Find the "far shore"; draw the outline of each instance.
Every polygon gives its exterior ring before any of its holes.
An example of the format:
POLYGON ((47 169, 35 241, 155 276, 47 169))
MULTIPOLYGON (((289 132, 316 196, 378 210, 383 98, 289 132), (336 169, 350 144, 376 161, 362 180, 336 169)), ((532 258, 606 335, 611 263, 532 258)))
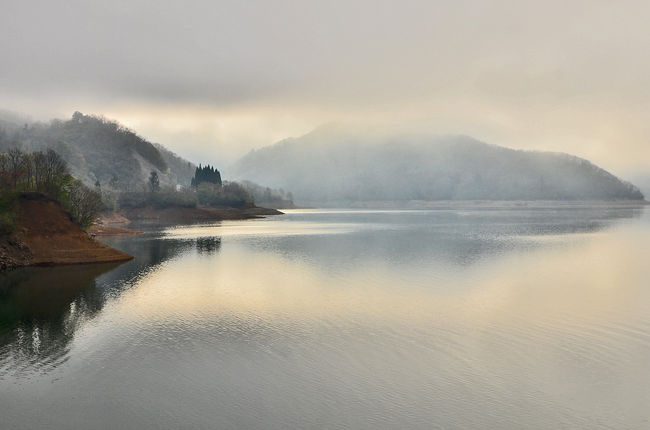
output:
POLYGON ((607 207, 611 208, 618 207, 624 208, 635 207, 642 207, 650 204, 647 200, 437 200, 433 201, 421 200, 397 201, 371 200, 373 201, 340 201, 318 202, 305 202, 301 208, 333 208, 340 209, 344 208, 351 209, 432 209, 475 208, 538 208, 551 207, 574 208, 603 208, 607 207))
POLYGON ((146 207, 140 208, 129 208, 123 209, 118 212, 107 212, 101 213, 97 221, 89 230, 89 234, 96 236, 137 235, 143 232, 127 227, 133 223, 140 225, 156 225, 189 224, 228 220, 244 220, 284 214, 279 210, 260 207, 251 205, 243 208, 221 207, 182 207, 178 206, 163 208, 146 207))

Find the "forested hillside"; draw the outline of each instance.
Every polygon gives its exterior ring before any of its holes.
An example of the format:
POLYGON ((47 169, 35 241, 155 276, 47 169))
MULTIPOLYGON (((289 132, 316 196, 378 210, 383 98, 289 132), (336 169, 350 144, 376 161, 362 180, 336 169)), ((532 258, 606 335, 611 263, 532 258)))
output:
POLYGON ((347 203, 361 201, 464 200, 590 200, 643 199, 642 193, 633 185, 623 181, 588 161, 568 154, 515 150, 487 144, 465 136, 432 137, 428 136, 392 136, 371 138, 333 128, 322 128, 300 138, 285 140, 269 147, 250 152, 227 171, 229 176, 241 180, 251 180, 268 186, 292 190, 297 204, 347 203))
POLYGON ((153 144, 117 122, 99 116, 85 115, 76 111, 69 121, 53 120, 48 123, 17 123, 20 117, 4 115, 0 127, 0 151, 5 151, 17 147, 25 151, 37 151, 51 148, 61 155, 68 164, 73 175, 88 184, 110 185, 113 189, 126 190, 138 190, 144 186, 151 171, 157 171, 162 186, 189 185, 195 166, 166 149, 161 145, 153 144))
MULTIPOLYGON (((290 208, 292 203, 283 192, 279 192, 261 186, 249 184, 245 186, 236 182, 222 180, 220 172, 215 166, 205 165, 199 167, 168 150, 158 143, 152 143, 117 122, 101 117, 75 112, 69 121, 53 120, 47 123, 33 121, 27 116, 0 109, 0 153, 15 154, 29 152, 39 153, 43 152, 58 154, 66 164, 67 171, 99 193, 106 209, 154 207, 158 208, 169 207, 223 206, 240 207, 253 205, 255 196, 260 196, 263 201, 290 208)), ((22 166, 14 165, 12 171, 22 171, 22 166)))

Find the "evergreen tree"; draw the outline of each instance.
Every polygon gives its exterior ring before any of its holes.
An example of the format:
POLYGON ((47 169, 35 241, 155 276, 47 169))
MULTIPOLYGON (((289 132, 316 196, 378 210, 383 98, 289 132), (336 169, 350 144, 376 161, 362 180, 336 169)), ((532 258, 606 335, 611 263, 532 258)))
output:
POLYGON ((223 185, 220 173, 217 169, 209 165, 203 166, 199 165, 195 170, 195 174, 191 181, 191 185, 194 187, 198 187, 201 183, 205 182, 215 184, 219 186, 223 185))
POLYGON ((152 193, 155 192, 159 191, 160 187, 159 179, 158 175, 156 171, 151 171, 149 179, 149 186, 152 193))

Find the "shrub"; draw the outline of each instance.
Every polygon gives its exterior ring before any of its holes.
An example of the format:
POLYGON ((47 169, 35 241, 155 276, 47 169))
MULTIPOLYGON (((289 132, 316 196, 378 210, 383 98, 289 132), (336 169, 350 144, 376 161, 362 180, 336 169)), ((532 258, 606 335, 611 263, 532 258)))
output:
POLYGON ((67 197, 64 201, 64 206, 71 214, 73 221, 85 229, 89 227, 93 224, 103 207, 103 205, 100 193, 87 187, 79 180, 75 180, 69 185, 67 197))
POLYGON ((17 224, 17 214, 14 212, 12 207, 17 195, 16 193, 4 192, 0 194, 0 234, 4 235, 12 233, 15 229, 17 224))

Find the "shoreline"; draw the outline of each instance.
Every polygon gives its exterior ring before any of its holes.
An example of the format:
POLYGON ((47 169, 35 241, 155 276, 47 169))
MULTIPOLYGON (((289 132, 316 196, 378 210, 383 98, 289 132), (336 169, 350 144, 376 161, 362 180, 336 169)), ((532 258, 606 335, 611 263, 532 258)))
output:
POLYGON ((338 209, 441 209, 486 208, 496 209, 545 208, 617 208, 644 207, 650 205, 650 201, 642 200, 432 200, 416 200, 394 201, 374 200, 372 201, 341 201, 306 203, 303 208, 338 209))
POLYGON ((144 233, 141 231, 128 228, 130 224, 145 225, 165 225, 184 224, 188 225, 213 221, 240 220, 263 218, 267 216, 281 215, 285 213, 278 210, 254 206, 241 209, 228 207, 210 207, 198 206, 191 208, 180 207, 156 208, 151 207, 122 209, 118 212, 105 212, 101 213, 96 223, 88 230, 89 234, 100 237, 105 236, 136 235, 144 233))
POLYGON ((0 271, 22 266, 41 266, 120 262, 131 260, 133 256, 113 248, 96 240, 71 220, 70 216, 57 201, 38 193, 26 193, 19 196, 13 204, 12 211, 15 215, 16 222, 12 232, 0 236, 0 271))
POLYGON ((284 213, 277 210, 254 206, 241 208, 221 207, 197 207, 189 208, 179 207, 157 208, 149 207, 124 209, 118 212, 103 212, 97 222, 86 232, 71 221, 69 216, 56 201, 37 193, 21 195, 13 209, 19 218, 14 232, 0 237, 0 271, 26 266, 47 266, 121 262, 130 260, 134 257, 105 244, 95 238, 114 236, 135 236, 144 232, 126 227, 132 223, 140 225, 158 225, 191 224, 214 221, 255 219, 284 213))

